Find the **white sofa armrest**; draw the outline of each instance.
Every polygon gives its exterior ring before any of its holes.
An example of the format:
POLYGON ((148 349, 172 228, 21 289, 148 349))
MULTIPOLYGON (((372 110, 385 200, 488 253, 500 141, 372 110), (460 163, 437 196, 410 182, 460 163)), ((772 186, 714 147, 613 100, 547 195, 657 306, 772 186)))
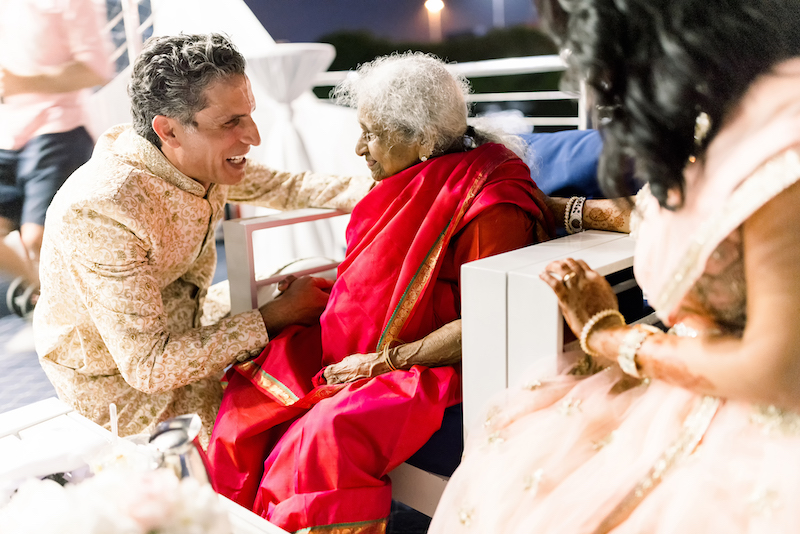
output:
MULTIPOLYGON (((605 277, 632 267, 635 241, 630 235, 610 232, 587 231, 469 263, 462 267, 462 294, 464 431, 474 424, 490 398, 504 389, 516 383, 530 365, 540 358, 559 358, 559 362, 567 361, 570 354, 580 349, 573 344, 564 345, 564 323, 555 294, 538 276, 551 261, 571 257, 582 260, 605 277)), ((614 287, 618 293, 636 285, 631 277, 614 287)))
MULTIPOLYGON (((314 209, 313 208, 283 212, 265 216, 235 219, 223 221, 224 242, 230 291, 231 314, 236 314, 258 307, 257 293, 259 287, 273 283, 283 278, 290 273, 286 272, 278 276, 257 280, 253 242, 253 235, 255 231, 347 215, 344 211, 328 209, 314 209)), ((291 273, 300 276, 321 272, 335 267, 339 264, 335 262, 291 273)))

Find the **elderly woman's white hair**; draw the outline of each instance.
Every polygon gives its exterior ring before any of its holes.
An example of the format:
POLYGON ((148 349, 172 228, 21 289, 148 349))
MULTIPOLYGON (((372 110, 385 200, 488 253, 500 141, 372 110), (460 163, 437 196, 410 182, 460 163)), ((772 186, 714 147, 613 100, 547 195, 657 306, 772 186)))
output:
MULTIPOLYGON (((332 90, 332 96, 341 104, 356 108, 382 127, 399 142, 419 141, 423 147, 427 147, 434 156, 453 150, 463 150, 470 147, 462 147, 467 129, 468 108, 466 98, 470 91, 469 82, 461 75, 450 71, 442 60, 432 55, 419 52, 408 52, 380 57, 359 67, 355 73, 332 90)), ((515 137, 479 129, 471 136, 475 146, 488 142, 503 143, 524 158, 523 142, 515 137)))

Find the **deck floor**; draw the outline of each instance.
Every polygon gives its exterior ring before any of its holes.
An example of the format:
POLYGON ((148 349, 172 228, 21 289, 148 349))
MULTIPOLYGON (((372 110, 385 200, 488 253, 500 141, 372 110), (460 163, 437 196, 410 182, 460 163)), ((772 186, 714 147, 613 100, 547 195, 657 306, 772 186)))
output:
POLYGON ((55 390, 45 375, 39 363, 34 347, 34 339, 30 321, 13 315, 7 315, 0 318, 0 413, 8 411, 31 403, 40 400, 55 396, 55 390))

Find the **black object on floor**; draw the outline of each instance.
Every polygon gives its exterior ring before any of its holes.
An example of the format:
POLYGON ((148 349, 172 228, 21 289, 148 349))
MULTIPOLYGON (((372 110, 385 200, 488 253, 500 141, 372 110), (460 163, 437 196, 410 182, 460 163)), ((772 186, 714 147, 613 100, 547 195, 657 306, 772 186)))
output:
POLYGON ((426 534, 431 521, 431 518, 426 515, 421 513, 406 505, 392 500, 392 505, 387 526, 387 534, 426 534))

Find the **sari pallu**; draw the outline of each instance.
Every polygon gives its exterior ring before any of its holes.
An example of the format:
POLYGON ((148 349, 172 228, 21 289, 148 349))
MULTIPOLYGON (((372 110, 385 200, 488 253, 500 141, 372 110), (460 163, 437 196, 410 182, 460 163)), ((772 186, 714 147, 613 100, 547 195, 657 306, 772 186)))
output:
POLYGON ((444 254, 453 236, 486 208, 502 203, 513 204, 528 213, 546 233, 552 235, 552 222, 526 165, 501 145, 487 144, 468 152, 445 155, 414 166, 379 183, 354 209, 347 232, 348 250, 318 327, 290 326, 274 339, 257 359, 234 366, 227 375, 228 384, 208 451, 216 490, 290 531, 321 526, 330 531, 345 527, 367 532, 384 528, 391 494, 385 475, 419 449, 440 426, 444 408, 460 402, 460 372, 452 366, 433 368, 416 367, 342 385, 326 385, 320 369, 351 354, 380 351, 387 345, 417 340, 461 315, 455 305, 435 301, 433 291, 444 254))

